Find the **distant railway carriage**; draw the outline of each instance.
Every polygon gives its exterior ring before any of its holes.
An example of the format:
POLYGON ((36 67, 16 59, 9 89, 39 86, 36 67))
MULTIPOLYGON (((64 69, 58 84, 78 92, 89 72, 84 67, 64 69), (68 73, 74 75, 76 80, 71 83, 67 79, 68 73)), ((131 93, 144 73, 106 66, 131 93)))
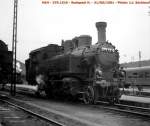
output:
POLYGON ((127 87, 132 86, 136 86, 140 88, 141 87, 150 87, 150 66, 143 66, 145 67, 141 67, 129 68, 125 69, 126 74, 125 81, 125 86, 127 87))
POLYGON ((119 61, 119 53, 115 47, 110 43, 106 41, 105 29, 107 24, 104 22, 96 22, 96 26, 98 30, 98 43, 91 45, 92 38, 88 35, 84 35, 76 37, 71 40, 63 41, 61 46, 57 45, 51 44, 45 47, 40 48, 30 52, 29 59, 26 60, 26 72, 27 80, 29 84, 38 84, 38 91, 44 90, 48 96, 53 97, 58 96, 62 97, 67 96, 82 98, 85 103, 93 103, 100 99, 112 101, 118 101, 120 95, 120 91, 118 85, 119 79, 118 81, 118 76, 113 75, 118 74, 119 70, 118 71, 119 61))

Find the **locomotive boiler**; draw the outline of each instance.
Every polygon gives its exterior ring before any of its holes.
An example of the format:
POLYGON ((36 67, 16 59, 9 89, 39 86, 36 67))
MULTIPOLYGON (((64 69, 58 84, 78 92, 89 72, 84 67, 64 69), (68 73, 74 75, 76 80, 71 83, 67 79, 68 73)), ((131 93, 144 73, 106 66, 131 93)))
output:
POLYGON ((11 51, 8 51, 8 48, 6 44, 1 40, 0 41, 0 84, 4 84, 10 82, 11 78, 12 64, 12 58, 13 60, 12 56, 13 56, 11 51))
POLYGON ((98 31, 98 42, 93 45, 91 44, 92 40, 91 36, 87 35, 83 35, 76 37, 71 40, 62 41, 62 45, 61 46, 53 44, 48 45, 48 46, 37 49, 30 52, 30 56, 28 60, 26 60, 26 65, 27 79, 28 83, 33 84, 38 84, 38 92, 44 90, 49 97, 57 97, 55 96, 64 97, 78 98, 83 100, 87 104, 95 103, 99 100, 107 100, 113 102, 119 100, 120 96, 120 91, 118 85, 118 79, 115 75, 118 71, 119 55, 118 50, 110 42, 106 41, 106 36, 105 31, 107 24, 106 22, 97 22, 96 27, 98 31))

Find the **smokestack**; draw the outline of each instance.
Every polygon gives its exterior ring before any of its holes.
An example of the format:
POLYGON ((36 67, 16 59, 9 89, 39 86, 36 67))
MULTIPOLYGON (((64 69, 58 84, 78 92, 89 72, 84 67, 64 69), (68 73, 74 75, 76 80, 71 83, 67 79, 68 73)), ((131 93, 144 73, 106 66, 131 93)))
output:
POLYGON ((98 43, 102 42, 106 42, 106 29, 107 23, 105 22, 96 22, 96 27, 98 31, 98 43))

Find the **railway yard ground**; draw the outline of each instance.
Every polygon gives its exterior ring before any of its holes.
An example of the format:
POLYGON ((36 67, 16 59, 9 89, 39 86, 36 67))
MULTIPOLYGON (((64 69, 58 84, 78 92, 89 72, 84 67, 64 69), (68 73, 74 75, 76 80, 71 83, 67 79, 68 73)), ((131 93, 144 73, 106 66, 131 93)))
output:
MULTIPOLYGON (((82 103, 75 102, 71 102, 60 100, 52 100, 42 97, 38 98, 31 95, 16 94, 16 96, 11 96, 9 92, 1 91, 0 92, 0 99, 19 105, 28 110, 32 111, 37 114, 41 115, 46 118, 54 120, 62 125, 71 126, 132 126, 130 125, 137 126, 149 126, 150 124, 150 109, 149 111, 150 105, 150 98, 148 97, 143 97, 131 96, 123 95, 120 100, 124 104, 136 105, 144 107, 147 107, 146 111, 148 111, 149 115, 147 116, 142 115, 124 112, 108 109, 110 106, 105 107, 104 105, 100 104, 92 106, 93 105, 86 105, 82 103)), ((25 112, 2 101, 0 103, 0 126, 52 126, 57 124, 52 124, 34 115, 31 115, 25 112)), ((33 93, 36 89, 36 86, 34 86, 20 85, 20 89, 24 89, 24 93, 26 91, 30 92, 30 94, 35 94, 33 93), (22 88, 25 87, 27 88, 22 88)))

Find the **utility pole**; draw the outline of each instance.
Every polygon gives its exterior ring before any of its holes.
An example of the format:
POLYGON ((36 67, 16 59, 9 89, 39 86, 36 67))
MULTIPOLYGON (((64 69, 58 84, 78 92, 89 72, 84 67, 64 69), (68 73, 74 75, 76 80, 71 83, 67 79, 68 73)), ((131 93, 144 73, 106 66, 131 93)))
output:
POLYGON ((141 51, 139 51, 139 67, 141 67, 141 51))
POLYGON ((13 58, 12 69, 12 74, 11 89, 11 95, 13 95, 13 97, 16 93, 16 61, 17 47, 17 14, 18 4, 18 0, 14 0, 14 8, 13 23, 13 30, 12 45, 13 58))

